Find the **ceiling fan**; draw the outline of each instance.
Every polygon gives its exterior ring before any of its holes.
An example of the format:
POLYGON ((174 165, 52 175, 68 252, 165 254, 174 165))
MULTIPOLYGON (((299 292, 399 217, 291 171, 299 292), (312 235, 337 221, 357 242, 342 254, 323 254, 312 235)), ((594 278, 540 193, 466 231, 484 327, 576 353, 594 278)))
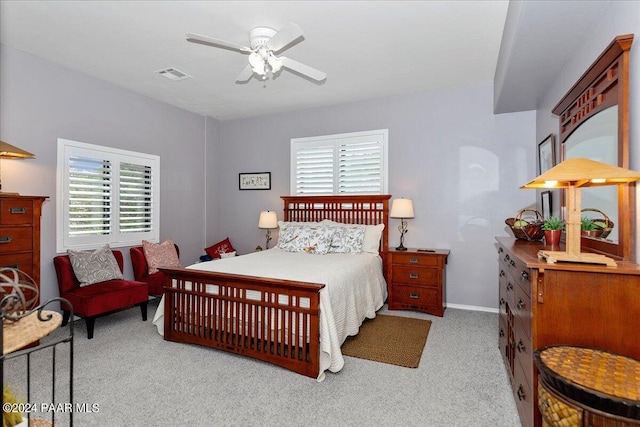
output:
POLYGON ((249 63, 236 78, 236 82, 241 83, 248 81, 255 73, 262 81, 278 73, 283 68, 293 71, 316 81, 320 82, 326 79, 326 74, 316 69, 289 58, 282 56, 278 57, 275 54, 283 51, 304 36, 302 29, 297 24, 289 23, 278 31, 265 27, 258 27, 251 30, 249 34, 250 47, 193 33, 187 33, 187 41, 236 51, 249 55, 249 63))

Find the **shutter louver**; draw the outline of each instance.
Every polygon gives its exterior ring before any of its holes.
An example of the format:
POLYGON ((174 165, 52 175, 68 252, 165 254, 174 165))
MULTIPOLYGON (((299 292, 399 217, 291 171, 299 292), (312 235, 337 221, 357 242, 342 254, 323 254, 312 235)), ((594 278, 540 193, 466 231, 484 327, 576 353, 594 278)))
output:
POLYGON ((320 146, 299 148, 296 152, 296 194, 307 194, 311 195, 326 194, 333 194, 334 188, 334 159, 334 150, 333 145, 322 145, 320 146))
POLYGON ((119 220, 119 229, 121 233, 147 232, 152 229, 153 208, 152 199, 152 178, 151 167, 129 163, 121 162, 120 167, 119 220))
POLYGON ((92 235, 111 235, 111 216, 112 196, 111 165, 109 161, 75 156, 70 156, 69 163, 69 236, 92 235))
POLYGON ((372 141, 370 142, 347 143, 339 145, 338 174, 338 194, 381 194, 381 168, 380 164, 381 158, 381 147, 379 141, 372 141))

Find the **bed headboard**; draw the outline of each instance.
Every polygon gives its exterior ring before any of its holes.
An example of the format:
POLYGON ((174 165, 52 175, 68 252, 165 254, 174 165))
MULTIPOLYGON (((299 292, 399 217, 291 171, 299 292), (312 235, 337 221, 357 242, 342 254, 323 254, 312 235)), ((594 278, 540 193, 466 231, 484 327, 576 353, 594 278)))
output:
POLYGON ((382 236, 381 253, 388 251, 389 205, 390 195, 342 195, 340 196, 281 196, 284 202, 284 221, 313 222, 327 219, 342 223, 371 225, 384 224, 385 226, 382 236))

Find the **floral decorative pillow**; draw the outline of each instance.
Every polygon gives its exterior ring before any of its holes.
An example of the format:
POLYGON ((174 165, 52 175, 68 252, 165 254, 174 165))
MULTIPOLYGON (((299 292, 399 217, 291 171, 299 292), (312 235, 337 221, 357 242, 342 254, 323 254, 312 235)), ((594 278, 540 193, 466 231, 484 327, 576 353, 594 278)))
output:
POLYGON ((329 252, 331 245, 332 237, 335 230, 330 227, 320 226, 290 226, 285 228, 284 232, 280 232, 282 236, 278 243, 278 247, 288 252, 305 252, 313 254, 325 254, 329 252))
POLYGON ((180 261, 172 239, 166 239, 163 243, 157 244, 144 240, 142 241, 143 245, 143 250, 148 266, 148 274, 153 274, 159 271, 157 267, 180 267, 180 261))
POLYGON ((85 252, 68 250, 68 255, 75 275, 82 287, 110 280, 123 279, 123 275, 120 269, 116 259, 108 244, 92 252, 85 252))
POLYGON ((235 250, 232 245, 228 237, 227 238, 210 246, 210 247, 205 248, 205 252, 212 258, 221 258, 221 254, 226 253, 234 252, 235 250))
POLYGON ((363 225, 352 225, 348 226, 330 227, 335 229, 332 239, 331 246, 329 253, 361 253, 366 227, 363 225))

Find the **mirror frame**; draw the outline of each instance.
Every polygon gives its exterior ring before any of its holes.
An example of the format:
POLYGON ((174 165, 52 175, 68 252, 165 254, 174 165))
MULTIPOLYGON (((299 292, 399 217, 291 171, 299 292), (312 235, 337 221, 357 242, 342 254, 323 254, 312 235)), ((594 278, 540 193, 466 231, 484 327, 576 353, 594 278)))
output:
MULTIPOLYGON (((565 160, 566 151, 564 143, 575 130, 589 118, 611 106, 618 105, 618 166, 629 169, 629 53, 633 40, 633 34, 617 36, 551 111, 559 117, 559 141, 561 148, 561 161, 565 160)), ((635 261, 635 184, 618 184, 618 216, 616 224, 618 228, 618 242, 582 237, 580 246, 588 251, 604 254, 623 261, 635 261)), ((567 209, 563 190, 562 191, 562 213, 567 209)))

